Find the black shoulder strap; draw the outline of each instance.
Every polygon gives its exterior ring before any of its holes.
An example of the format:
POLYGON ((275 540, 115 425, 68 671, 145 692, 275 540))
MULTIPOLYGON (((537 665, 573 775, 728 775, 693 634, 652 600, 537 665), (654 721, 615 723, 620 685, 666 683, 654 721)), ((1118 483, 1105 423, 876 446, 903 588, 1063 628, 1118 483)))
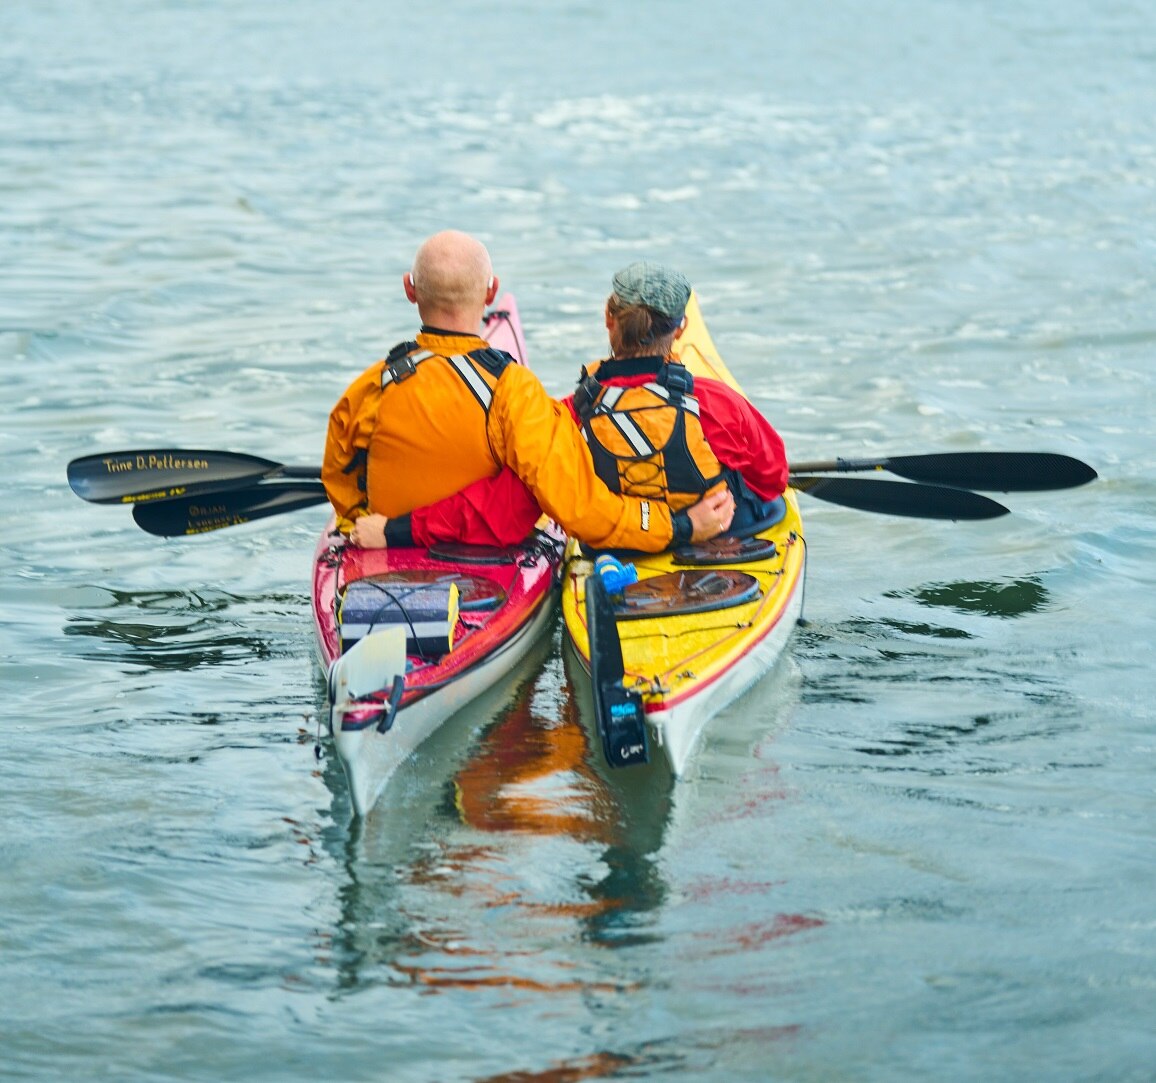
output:
POLYGON ((393 363, 399 360, 403 357, 414 352, 418 349, 418 342, 411 340, 396 344, 386 356, 386 363, 393 363))
POLYGON ((594 413, 598 401, 604 389, 602 384, 583 366, 581 372, 580 380, 573 399, 575 411, 582 422, 587 422, 594 413))
POLYGON ((694 386, 694 377, 683 365, 664 361, 657 375, 657 383, 667 388, 670 393, 671 401, 676 404, 685 396, 693 395, 694 386))
POLYGON ((416 362, 413 356, 419 349, 417 341, 405 341, 394 346, 387 355, 383 363, 381 382, 383 388, 393 382, 401 382, 413 374, 416 370, 416 362))
POLYGON ((495 377, 499 377, 508 365, 516 363, 516 359, 510 354, 505 351, 490 347, 471 351, 467 356, 479 364, 495 377))

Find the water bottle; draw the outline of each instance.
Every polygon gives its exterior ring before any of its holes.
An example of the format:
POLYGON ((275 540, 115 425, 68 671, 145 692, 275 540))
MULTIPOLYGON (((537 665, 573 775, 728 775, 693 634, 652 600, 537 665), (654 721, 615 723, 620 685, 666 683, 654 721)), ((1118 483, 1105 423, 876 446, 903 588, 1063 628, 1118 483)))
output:
POLYGON ((595 572, 604 584, 607 594, 612 595, 621 595, 625 587, 638 581, 637 570, 633 564, 623 564, 615 557, 608 555, 602 555, 597 558, 595 564, 595 572))

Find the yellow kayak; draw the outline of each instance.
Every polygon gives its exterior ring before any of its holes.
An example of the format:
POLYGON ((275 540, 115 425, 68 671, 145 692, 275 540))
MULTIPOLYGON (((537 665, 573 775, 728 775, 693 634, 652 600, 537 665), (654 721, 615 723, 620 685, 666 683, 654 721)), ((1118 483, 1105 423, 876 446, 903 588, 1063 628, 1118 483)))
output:
MULTIPOLYGON (((684 774, 705 724, 769 670, 783 650, 801 614, 806 561, 803 527, 793 489, 784 494, 781 518, 745 538, 723 538, 662 553, 621 556, 635 567, 638 581, 609 596, 595 582, 595 557, 571 539, 567 550, 562 589, 562 608, 569 643, 594 680, 596 711, 607 760, 613 767, 646 761, 657 746, 677 777, 684 774), (609 600, 590 605, 596 628, 592 636, 587 603, 588 580, 593 594, 609 600), (615 728, 618 717, 626 719, 626 729, 615 728), (631 729, 631 711, 637 711, 638 723, 631 729), (596 664, 591 668, 591 640, 596 664)), ((687 308, 688 327, 675 344, 675 353, 696 378, 718 379, 742 391, 719 355, 693 295, 687 308)))

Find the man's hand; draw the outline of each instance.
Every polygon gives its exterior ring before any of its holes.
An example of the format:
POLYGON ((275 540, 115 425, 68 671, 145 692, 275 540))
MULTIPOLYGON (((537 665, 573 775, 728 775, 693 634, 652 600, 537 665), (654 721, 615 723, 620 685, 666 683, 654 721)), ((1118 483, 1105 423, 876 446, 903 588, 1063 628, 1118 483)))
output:
POLYGON ((691 542, 705 541, 716 536, 729 528, 735 511, 735 500, 728 488, 708 495, 687 510, 692 526, 691 542))
POLYGON ((351 543, 359 547, 369 549, 379 549, 386 548, 386 541, 385 530, 388 520, 386 516, 378 514, 367 514, 357 518, 348 536, 351 543))

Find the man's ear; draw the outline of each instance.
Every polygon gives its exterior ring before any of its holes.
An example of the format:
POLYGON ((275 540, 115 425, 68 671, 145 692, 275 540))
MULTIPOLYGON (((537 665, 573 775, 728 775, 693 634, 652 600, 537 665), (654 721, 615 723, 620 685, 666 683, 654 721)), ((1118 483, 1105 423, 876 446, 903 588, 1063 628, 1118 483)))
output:
POLYGON ((674 341, 680 338, 688 326, 688 318, 684 316, 680 324, 674 333, 674 341))
POLYGON ((412 273, 406 273, 403 277, 403 287, 406 295, 409 301, 416 304, 417 300, 416 293, 416 287, 412 273))
POLYGON ((485 300, 485 305, 491 304, 497 295, 499 289, 500 283, 497 276, 492 276, 488 279, 485 300))

